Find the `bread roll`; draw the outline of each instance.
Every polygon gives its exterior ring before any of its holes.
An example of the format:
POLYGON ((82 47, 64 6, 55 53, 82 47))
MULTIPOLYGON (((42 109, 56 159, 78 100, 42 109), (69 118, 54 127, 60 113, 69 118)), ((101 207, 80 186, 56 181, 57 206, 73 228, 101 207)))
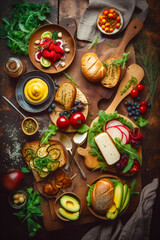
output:
POLYGON ((120 78, 121 69, 120 66, 116 65, 113 64, 115 58, 112 57, 110 58, 105 61, 107 65, 106 72, 106 76, 102 79, 101 83, 104 87, 108 88, 112 88, 116 86, 117 85, 120 78))
POLYGON ((84 54, 81 60, 81 68, 82 72, 86 78, 88 80, 92 82, 97 82, 101 81, 104 77, 106 73, 106 69, 103 65, 101 61, 99 60, 98 56, 94 53, 88 53, 84 54))
POLYGON ((114 191, 114 185, 112 181, 106 178, 103 178, 96 182, 96 184, 94 186, 91 196, 91 205, 96 212, 100 214, 105 214, 110 207, 111 207, 113 203, 114 191))

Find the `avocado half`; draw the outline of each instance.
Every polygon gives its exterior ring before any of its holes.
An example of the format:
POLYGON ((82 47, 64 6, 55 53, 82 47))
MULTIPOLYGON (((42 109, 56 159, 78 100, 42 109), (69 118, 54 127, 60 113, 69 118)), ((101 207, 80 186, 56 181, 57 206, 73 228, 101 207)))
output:
POLYGON ((65 195, 60 198, 60 203, 62 207, 66 210, 70 212, 76 212, 80 210, 80 205, 77 199, 73 197, 68 195, 65 195))
POLYGON ((58 210, 60 214, 64 217, 69 220, 77 220, 79 217, 79 210, 78 212, 74 212, 73 214, 73 212, 69 212, 62 208, 58 208, 60 209, 58 210))

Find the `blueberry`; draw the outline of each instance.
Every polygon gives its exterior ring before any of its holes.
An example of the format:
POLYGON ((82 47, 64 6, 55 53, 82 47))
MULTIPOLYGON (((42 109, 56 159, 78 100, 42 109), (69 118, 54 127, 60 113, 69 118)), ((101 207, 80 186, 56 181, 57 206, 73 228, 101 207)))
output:
POLYGON ((63 116, 64 114, 65 113, 61 112, 60 111, 59 116, 63 116))
POLYGON ((148 102, 147 107, 150 108, 151 106, 150 102, 149 104, 148 102))
POLYGON ((132 116, 132 112, 129 112, 128 115, 130 118, 132 116))
POLYGON ((55 104, 53 102, 50 107, 53 109, 55 108, 55 104))
POLYGON ((74 106, 78 105, 78 101, 75 101, 74 104, 74 106))
POLYGON ((78 111, 83 111, 84 107, 85 106, 79 106, 77 107, 78 111))
POLYGON ((57 82, 58 81, 54 81, 55 86, 59 86, 57 82))
POLYGON ((55 86, 55 91, 57 91, 59 87, 57 86, 55 86))
POLYGON ((74 113, 74 109, 72 109, 69 111, 73 114, 74 113))
POLYGON ((136 102, 135 101, 134 106, 137 106, 138 103, 136 102))
POLYGON ((48 113, 51 113, 52 112, 52 108, 48 108, 48 113))
POLYGON ((131 106, 127 107, 127 111, 129 112, 133 109, 130 107, 131 106))
POLYGON ((136 112, 134 111, 132 111, 132 115, 134 116, 136 112))
POLYGON ((77 112, 78 111, 77 107, 75 107, 73 108, 74 112, 77 112))
POLYGON ((128 101, 128 105, 131 105, 131 101, 128 101))
POLYGON ((68 118, 69 120, 72 115, 70 112, 68 115, 68 118))
POLYGON ((132 106, 132 110, 135 110, 137 108, 134 106, 132 106))
POLYGON ((134 119, 135 122, 137 120, 137 116, 134 116, 133 120, 134 119))
POLYGON ((69 114, 67 113, 69 112, 65 111, 64 110, 63 115, 67 116, 69 114))
POLYGON ((138 104, 136 108, 139 109, 140 106, 138 104))
POLYGON ((139 96, 135 99, 138 101, 140 101, 140 97, 139 96))
POLYGON ((136 111, 136 116, 139 116, 140 114, 140 112, 138 111, 136 111))

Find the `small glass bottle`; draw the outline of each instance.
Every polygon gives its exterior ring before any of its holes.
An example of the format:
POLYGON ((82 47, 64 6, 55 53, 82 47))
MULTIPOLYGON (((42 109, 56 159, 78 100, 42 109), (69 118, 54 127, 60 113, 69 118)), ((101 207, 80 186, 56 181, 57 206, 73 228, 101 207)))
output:
POLYGON ((24 64, 22 63, 20 59, 13 57, 11 57, 5 62, 4 69, 8 76, 15 78, 19 77, 20 76, 24 73, 26 69, 24 64))

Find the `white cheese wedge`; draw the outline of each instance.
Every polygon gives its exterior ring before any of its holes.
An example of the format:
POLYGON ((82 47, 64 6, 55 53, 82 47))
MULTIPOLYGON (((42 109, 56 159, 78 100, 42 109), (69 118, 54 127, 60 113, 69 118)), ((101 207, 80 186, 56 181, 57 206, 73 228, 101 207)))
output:
POLYGON ((113 141, 107 132, 103 132, 101 133, 96 136, 95 137, 95 141, 104 158, 108 165, 112 165, 119 161, 120 159, 120 154, 115 145, 113 141))

